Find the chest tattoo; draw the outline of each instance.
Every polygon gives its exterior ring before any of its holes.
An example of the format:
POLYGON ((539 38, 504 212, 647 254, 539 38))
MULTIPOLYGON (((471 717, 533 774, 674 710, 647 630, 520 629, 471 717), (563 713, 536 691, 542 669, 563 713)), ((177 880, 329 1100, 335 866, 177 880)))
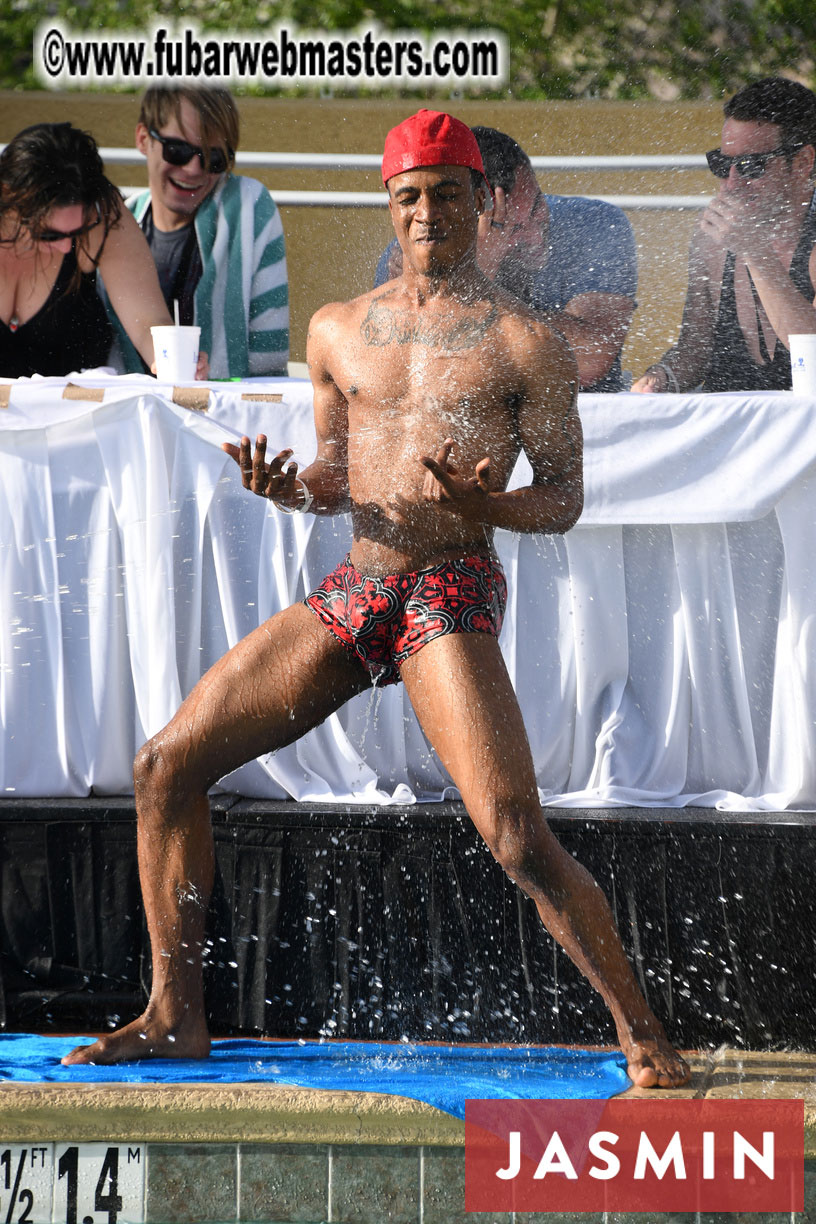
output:
POLYGON ((367 314, 361 325, 361 336, 368 346, 384 347, 392 344, 401 345, 420 345, 443 352, 452 352, 473 349, 479 345, 498 317, 497 306, 491 302, 484 317, 461 315, 449 324, 438 320, 424 320, 411 313, 395 311, 376 302, 370 306, 367 314))

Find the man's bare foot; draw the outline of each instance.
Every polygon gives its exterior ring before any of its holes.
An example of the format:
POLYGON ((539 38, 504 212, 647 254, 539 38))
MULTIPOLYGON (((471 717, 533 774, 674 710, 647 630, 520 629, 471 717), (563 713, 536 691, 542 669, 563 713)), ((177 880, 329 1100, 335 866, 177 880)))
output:
POLYGON ((627 1061, 627 1071, 634 1086, 642 1088, 677 1088, 687 1083, 692 1075, 690 1069, 684 1060, 664 1036, 651 1036, 632 1041, 621 1046, 627 1061))
POLYGON ((94 1044, 78 1046, 61 1060, 63 1065, 106 1064, 152 1058, 191 1059, 205 1059, 210 1053, 210 1039, 204 1018, 186 1017, 180 1024, 170 1027, 152 1018, 148 1011, 130 1024, 98 1039, 94 1044))

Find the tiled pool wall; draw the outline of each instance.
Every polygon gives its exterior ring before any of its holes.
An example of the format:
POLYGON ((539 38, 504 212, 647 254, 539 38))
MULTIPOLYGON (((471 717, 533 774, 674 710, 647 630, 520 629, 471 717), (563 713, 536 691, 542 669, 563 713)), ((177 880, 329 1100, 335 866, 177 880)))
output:
POLYGON ((201 1221, 240 1221, 311 1224, 346 1221, 350 1224, 370 1224, 393 1221, 402 1224, 457 1224, 466 1220, 464 1209, 464 1149, 460 1147, 369 1145, 314 1145, 292 1144, 186 1145, 148 1144, 144 1219, 154 1224, 201 1221))
POLYGON ((811 1224, 816 1221, 816 1160, 805 1162, 805 1209, 803 1213, 515 1213, 466 1213, 464 1208, 465 1158, 463 1146, 313 1145, 169 1145, 148 1145, 145 1221, 156 1224, 240 1221, 270 1224, 719 1224, 734 1220, 754 1224, 811 1224))
MULTIPOLYGON (((118 1184, 96 1179, 102 1152, 96 1152, 97 1163, 84 1191, 66 1199, 64 1180, 66 1147, 58 1147, 64 1158, 53 1162, 54 1194, 27 1199, 28 1190, 9 1192, 20 1149, 13 1149, 5 1195, 0 1177, 0 1214, 11 1224, 167 1224, 464 1224, 662 1224, 718 1224, 732 1220, 766 1224, 809 1224, 816 1221, 816 1160, 805 1161, 805 1211, 798 1213, 465 1212, 465 1154, 463 1146, 367 1144, 239 1143, 152 1143, 120 1148, 120 1173, 132 1157, 140 1166, 140 1191, 112 1204, 118 1184)), ((78 1150, 87 1155, 90 1148, 68 1147, 76 1171, 78 1150)))

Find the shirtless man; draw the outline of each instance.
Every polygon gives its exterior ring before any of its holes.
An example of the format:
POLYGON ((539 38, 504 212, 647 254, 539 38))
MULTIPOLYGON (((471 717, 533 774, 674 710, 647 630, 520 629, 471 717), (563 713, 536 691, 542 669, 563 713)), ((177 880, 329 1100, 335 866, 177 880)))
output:
POLYGON ((373 682, 403 681, 424 730, 458 787, 469 814, 500 864, 534 900, 544 923, 609 1004, 633 1082, 643 1086, 677 1086, 689 1075, 639 991, 602 891, 553 837, 541 813, 531 756, 518 706, 497 642, 506 586, 490 540, 494 526, 522 532, 567 531, 582 509, 582 438, 576 408, 577 366, 566 344, 482 274, 474 260, 478 219, 485 202, 481 157, 470 129, 449 116, 423 110, 388 134, 383 165, 394 224, 406 260, 403 277, 354 301, 325 307, 312 320, 308 344, 318 446, 317 459, 299 476, 287 450, 266 462, 264 437, 226 448, 241 465, 244 485, 288 511, 353 515, 353 551, 306 601, 279 613, 238 644, 203 677, 169 725, 140 751, 135 768, 141 879, 153 951, 153 990, 145 1013, 130 1025, 70 1054, 64 1062, 107 1062, 146 1056, 204 1057, 211 1047, 204 1014, 200 949, 214 868, 207 790, 241 763, 298 738, 373 682), (522 446, 535 472, 529 488, 504 491, 522 446))
POLYGON ((816 202, 813 178, 816 153, 816 95, 800 83, 782 78, 766 78, 744 88, 725 104, 721 147, 706 154, 710 169, 719 181, 718 193, 703 213, 690 245, 688 287, 678 342, 632 386, 632 390, 647 393, 688 390, 699 386, 708 391, 780 390, 791 388, 789 334, 816 332, 816 202))
MULTIPOLYGON (((577 196, 561 196, 542 191, 527 152, 510 136, 489 126, 473 126, 493 200, 480 219, 477 247, 478 265, 496 284, 519 298, 568 341, 577 361, 581 390, 608 393, 622 389, 621 352, 634 312, 637 287, 637 257, 633 228, 622 210, 608 202, 577 196)), ((375 288, 402 274, 402 254, 397 240, 393 238, 376 266, 375 288)))

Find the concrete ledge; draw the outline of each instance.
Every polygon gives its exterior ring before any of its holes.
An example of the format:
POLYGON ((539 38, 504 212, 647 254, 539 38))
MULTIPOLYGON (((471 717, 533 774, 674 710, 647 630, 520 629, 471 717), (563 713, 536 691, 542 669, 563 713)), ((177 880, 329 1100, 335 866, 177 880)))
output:
MULTIPOLYGON (((714 1051, 684 1053, 693 1071, 692 1083, 672 1094, 688 1098, 753 1099, 804 1099, 805 1129, 804 1149, 805 1159, 816 1159, 816 1054, 792 1051, 772 1052, 735 1050, 723 1046, 714 1051)), ((647 1100, 654 1095, 653 1091, 634 1088, 622 1095, 647 1100)))
MULTIPOLYGON (((223 1143, 370 1144, 452 1147, 464 1145, 464 1123, 422 1102, 398 1096, 257 1084, 34 1084, 0 1083, 0 1142, 62 1141, 83 1142, 223 1143)), ((793 1052, 773 1053, 722 1049, 685 1054, 694 1072, 691 1085, 672 1094, 682 1098, 802 1098, 805 1102, 805 1156, 816 1159, 816 1055, 793 1052)), ((634 1088, 624 1095, 650 1101, 658 1093, 634 1088)))
POLYGON ((286 1143, 351 1145, 365 1143, 396 1145, 450 1146, 464 1144, 464 1123, 422 1102, 396 1096, 340 1091, 323 1091, 287 1086, 247 1084, 226 1085, 156 1084, 5 1084, 0 1085, 0 1142, 62 1141, 83 1142, 286 1143))

